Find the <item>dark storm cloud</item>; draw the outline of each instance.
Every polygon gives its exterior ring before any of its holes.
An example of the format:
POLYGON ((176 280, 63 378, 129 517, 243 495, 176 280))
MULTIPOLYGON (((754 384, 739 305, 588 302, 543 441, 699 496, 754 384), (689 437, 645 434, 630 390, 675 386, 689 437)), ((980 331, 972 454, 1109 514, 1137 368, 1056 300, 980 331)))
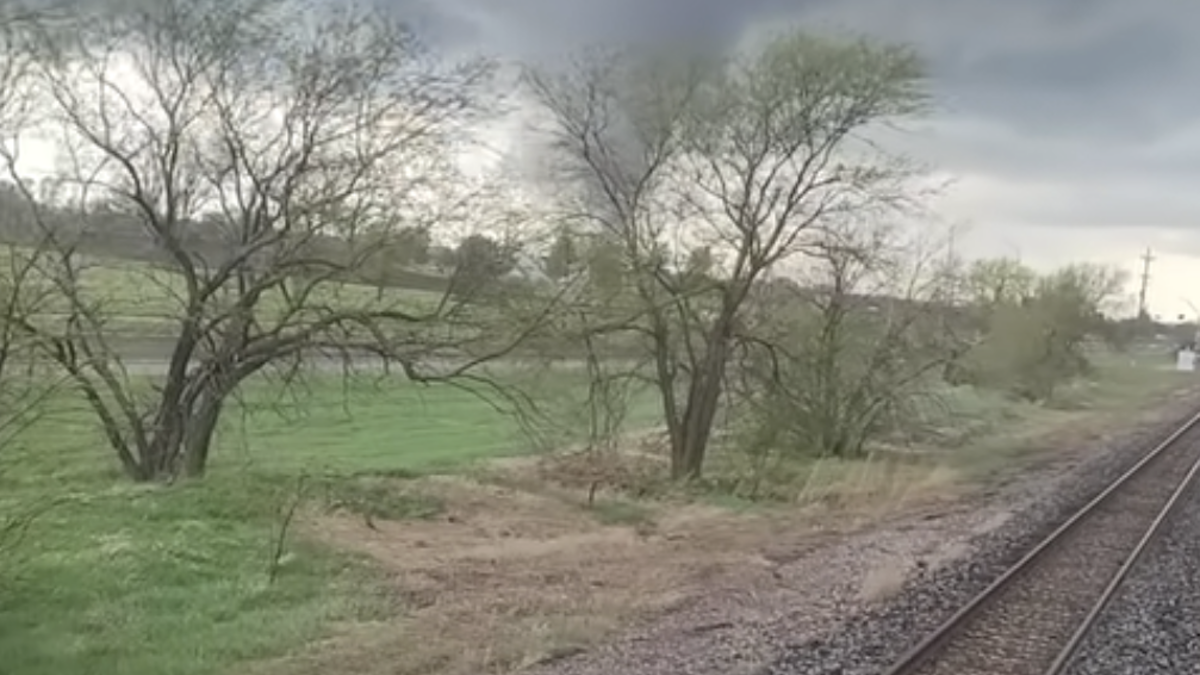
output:
POLYGON ((415 17, 453 47, 531 55, 556 51, 582 42, 612 38, 642 40, 696 37, 734 42, 750 27, 773 22, 802 22, 816 27, 864 32, 915 44, 928 57, 947 104, 957 112, 1003 114, 1027 130, 1103 130, 1111 126, 1132 127, 1130 132, 1152 135, 1154 129, 1167 128, 1190 111, 1178 109, 1192 96, 1191 87, 1171 86, 1192 80, 1200 61, 1200 45, 1192 36, 1200 26, 1200 5, 1172 0, 904 0, 507 0, 379 0, 415 17), (1132 117, 1136 125, 1116 119, 1132 117))
POLYGON ((1200 184, 1200 135, 1191 121, 1200 118, 1200 44, 1192 35, 1200 28, 1200 4, 1171 0, 792 0, 380 0, 417 19, 445 48, 536 58, 597 39, 654 40, 694 37, 731 44, 776 22, 868 34, 914 44, 928 59, 941 110, 928 129, 902 140, 935 164, 953 172, 982 177, 979 183, 1035 186, 1045 206, 1039 218, 1039 203, 1027 203, 1009 215, 1033 224, 1103 226, 1106 219, 1127 222, 1134 204, 1143 222, 1155 223, 1154 203, 1162 201, 1161 227, 1186 227, 1183 216, 1193 207, 1200 213, 1200 197, 1179 195, 1180 186, 1200 184), (1117 218, 1099 218, 1108 199, 1117 218), (1156 200, 1156 189, 1174 192, 1156 200))
POLYGON ((817 27, 868 33, 915 44, 928 58, 944 104, 952 114, 992 116, 1029 134, 1116 134, 1132 140, 1157 138, 1192 114, 1200 55, 1200 43, 1191 37, 1200 26, 1200 5, 1173 0, 940 0, 412 0, 380 0, 412 15, 453 48, 526 55, 552 53, 587 41, 613 38, 643 40, 700 37, 733 43, 751 26, 798 21, 817 27))

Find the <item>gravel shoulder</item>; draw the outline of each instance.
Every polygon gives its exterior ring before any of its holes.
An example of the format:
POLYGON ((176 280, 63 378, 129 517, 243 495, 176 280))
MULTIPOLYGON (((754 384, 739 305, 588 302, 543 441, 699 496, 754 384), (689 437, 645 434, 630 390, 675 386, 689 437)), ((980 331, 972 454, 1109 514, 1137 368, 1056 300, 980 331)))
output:
POLYGON ((591 651, 536 666, 528 671, 536 675, 682 675, 817 674, 864 675, 876 672, 948 616, 1063 519, 1134 462, 1156 440, 1168 434, 1195 406, 1183 395, 1174 402, 1138 416, 1119 433, 1057 452, 1012 474, 1001 484, 946 505, 914 511, 869 523, 850 535, 831 536, 819 543, 784 542, 764 554, 761 569, 737 570, 712 580, 704 594, 693 597, 654 620, 631 628, 621 639, 591 651))

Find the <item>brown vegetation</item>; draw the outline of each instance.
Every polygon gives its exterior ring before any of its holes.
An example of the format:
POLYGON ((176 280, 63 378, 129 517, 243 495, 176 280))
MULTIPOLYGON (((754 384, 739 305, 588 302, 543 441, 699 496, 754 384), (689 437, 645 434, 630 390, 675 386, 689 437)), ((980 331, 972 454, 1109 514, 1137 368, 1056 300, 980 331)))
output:
MULTIPOLYGON (((310 514, 303 526, 307 535, 369 556, 384 566, 399 609, 397 619, 338 627, 329 638, 290 658, 257 665, 251 675, 324 673, 333 667, 354 675, 514 673, 526 667, 576 655, 633 630, 654 631, 704 598, 725 597, 730 617, 751 616, 754 604, 791 592, 789 579, 810 576, 815 570, 790 570, 785 580, 780 569, 822 559, 819 552, 854 533, 902 525, 980 505, 975 462, 987 464, 994 445, 962 449, 966 456, 937 459, 880 459, 851 473, 831 473, 795 504, 742 511, 702 503, 679 493, 658 493, 638 499, 634 493, 665 490, 669 472, 667 447, 639 443, 607 458, 605 474, 629 481, 604 488, 590 507, 586 496, 598 469, 577 452, 491 462, 469 476, 448 476, 405 482, 400 486, 442 499, 446 509, 428 521, 378 522, 374 530, 352 515, 310 514)), ((1096 439, 1134 423, 1162 421, 1178 407, 1166 405, 1134 413, 1122 407, 1062 414, 1037 429, 1019 429, 999 440, 1030 451, 989 480, 1009 480, 1034 467, 1048 478, 1076 463, 1096 439)), ((938 566, 968 550, 948 539, 937 550, 881 555, 857 577, 840 580, 853 588, 850 599, 868 605, 887 601, 920 569, 938 566)), ((1149 401, 1167 403, 1181 390, 1160 388, 1149 401)), ((704 630, 704 626, 684 626, 673 630, 704 630)))

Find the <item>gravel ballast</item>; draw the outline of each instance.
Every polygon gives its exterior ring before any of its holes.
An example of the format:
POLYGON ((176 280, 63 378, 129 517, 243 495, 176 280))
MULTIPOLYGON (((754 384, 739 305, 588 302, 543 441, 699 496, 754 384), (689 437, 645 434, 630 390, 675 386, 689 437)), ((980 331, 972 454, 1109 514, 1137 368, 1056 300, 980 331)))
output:
POLYGON ((872 530, 842 538, 835 543, 770 562, 761 569, 744 570, 654 622, 631 629, 622 639, 601 648, 531 668, 535 675, 785 675, 798 674, 875 675, 970 598, 1069 515, 1140 458, 1152 443, 1167 436, 1195 406, 1178 404, 1130 430, 1096 442, 1067 467, 1061 463, 1024 473, 1018 481, 945 515, 896 519, 872 530), (864 580, 891 565, 904 581, 882 599, 863 595, 864 580))
POLYGON ((777 661, 758 672, 764 675, 878 675, 925 635, 937 627, 1061 523, 1140 459, 1151 446, 1174 430, 1194 407, 1183 407, 1167 421, 1121 435, 1100 446, 1092 457, 1063 479, 1048 483, 1035 480, 1017 489, 1026 492, 1024 503, 1007 523, 971 541, 972 554, 930 571, 881 610, 864 612, 820 638, 793 645, 777 661))
POLYGON ((1177 675, 1200 672, 1200 491, 1194 487, 1167 522, 1161 537, 1153 542, 1126 579, 1097 623, 1081 644, 1077 657, 1068 670, 1068 675, 1177 675))

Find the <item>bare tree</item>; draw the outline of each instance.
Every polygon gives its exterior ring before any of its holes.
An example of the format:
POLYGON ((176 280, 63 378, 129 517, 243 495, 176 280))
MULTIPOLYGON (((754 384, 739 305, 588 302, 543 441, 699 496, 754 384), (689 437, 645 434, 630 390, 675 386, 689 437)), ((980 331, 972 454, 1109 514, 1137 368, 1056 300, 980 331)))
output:
POLYGON ((315 11, 284 0, 166 0, 122 5, 77 17, 67 30, 44 32, 36 75, 46 133, 53 134, 64 153, 57 178, 69 201, 39 222, 53 240, 55 256, 46 273, 67 300, 62 320, 25 323, 24 328, 83 392, 126 471, 136 481, 203 475, 219 418, 239 384, 271 367, 292 374, 306 357, 348 359, 367 356, 398 365, 414 380, 451 376, 513 348, 538 312, 523 307, 482 309, 448 293, 424 307, 402 294, 359 293, 354 285, 386 247, 378 244, 409 226, 433 227, 472 211, 467 194, 450 205, 433 204, 456 179, 445 149, 480 114, 493 67, 484 61, 445 67, 433 59, 408 29, 386 13, 354 10, 315 11), (139 234, 154 270, 144 282, 162 284, 158 294, 170 302, 166 374, 148 391, 126 372, 111 309, 86 290, 87 242, 118 231, 139 234))
MULTIPOLYGON (((38 361, 35 346, 23 328, 30 318, 46 308, 54 292, 39 273, 40 247, 0 247, 0 461, 19 439, 22 432, 40 419, 48 399, 55 394, 60 382, 47 374, 38 361)), ((0 175, 11 176, 21 155, 20 134, 36 117, 37 107, 31 93, 30 76, 36 61, 36 53, 29 39, 29 29, 48 14, 13 2, 0 2, 0 175)), ((0 553, 15 546, 36 519, 63 501, 62 497, 40 498, 25 504, 7 504, 0 516, 0 553)), ((10 181, 0 179, 0 233, 34 232, 36 219, 18 190, 10 181)))
POLYGON ((767 273, 813 246, 845 222, 909 204, 912 169, 868 140, 873 127, 923 111, 926 101, 921 64, 912 52, 902 47, 819 38, 792 31, 770 39, 748 52, 727 57, 702 54, 586 53, 569 72, 531 72, 526 80, 552 121, 555 149, 585 198, 581 210, 588 221, 620 243, 629 283, 623 316, 610 316, 598 330, 638 332, 655 361, 651 377, 659 389, 671 444, 672 472, 678 479, 699 476, 720 408, 727 368, 737 343, 737 328, 748 298, 767 273), (682 273, 691 249, 706 245, 721 263, 703 281, 682 273))
POLYGON ((920 431, 920 422, 940 409, 938 369, 967 348, 968 343, 948 327, 945 315, 956 310, 945 301, 947 294, 942 241, 906 235, 894 227, 865 224, 815 247, 801 284, 778 283, 753 297, 732 385, 744 437, 744 449, 761 457, 802 455, 859 459, 869 451, 868 444, 882 440, 907 441, 920 431))
MULTIPOLYGON (((0 448, 8 445, 20 432, 37 419, 42 403, 54 390, 54 382, 39 371, 31 342, 22 327, 32 316, 45 308, 53 291, 39 273, 38 265, 43 252, 38 246, 26 247, 7 246, 0 250, 0 448)), ((30 80, 38 59, 29 30, 48 14, 36 11, 14 2, 2 2, 0 6, 0 172, 11 178, 21 155, 20 135, 33 123, 38 111, 30 80)), ((31 233, 36 231, 35 216, 11 180, 0 181, 0 233, 31 233)))
POLYGON ((967 301, 979 310, 986 312, 1004 303, 1022 303, 1032 296, 1037 282, 1037 274, 1030 268, 1019 260, 1011 258, 974 260, 967 268, 964 280, 967 301))

